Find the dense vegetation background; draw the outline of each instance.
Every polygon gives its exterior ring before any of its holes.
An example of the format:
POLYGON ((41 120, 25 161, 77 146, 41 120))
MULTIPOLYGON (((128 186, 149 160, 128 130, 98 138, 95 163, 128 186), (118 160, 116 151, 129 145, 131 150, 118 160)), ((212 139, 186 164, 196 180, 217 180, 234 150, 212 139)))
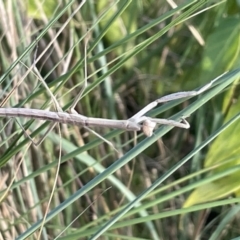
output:
POLYGON ((198 89, 227 71, 210 89, 198 97, 178 100, 163 104, 150 112, 149 116, 179 120, 184 114, 192 126, 189 130, 158 125, 152 137, 146 137, 140 132, 136 133, 105 128, 93 128, 99 136, 82 127, 62 124, 56 125, 38 147, 24 134, 23 127, 35 142, 39 141, 49 126, 49 122, 23 118, 11 119, 4 117, 0 118, 0 202, 0 239, 192 239, 232 239, 240 236, 239 223, 240 154, 239 139, 240 124, 238 120, 240 107, 238 82, 240 75, 240 18, 240 2, 236 0, 226 1, 204 0, 182 0, 170 1, 138 0, 64 1, 15 0, 0 2, 0 96, 2 108, 11 107, 56 110, 49 94, 40 80, 44 79, 63 110, 67 111, 79 92, 83 89, 82 97, 74 110, 86 116, 113 119, 128 119, 147 104, 167 94, 198 89))

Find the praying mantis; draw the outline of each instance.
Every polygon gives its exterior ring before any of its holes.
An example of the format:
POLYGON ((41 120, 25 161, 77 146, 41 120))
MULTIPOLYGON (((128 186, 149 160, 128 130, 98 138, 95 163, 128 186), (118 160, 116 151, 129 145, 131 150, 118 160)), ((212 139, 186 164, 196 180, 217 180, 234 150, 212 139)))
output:
MULTIPOLYGON (((80 114, 75 111, 75 108, 81 97, 84 91, 87 86, 87 59, 87 44, 88 40, 87 38, 84 50, 84 65, 85 73, 84 86, 75 99, 72 104, 70 108, 70 113, 64 112, 63 111, 55 97, 45 82, 42 78, 36 66, 36 51, 34 57, 33 70, 46 89, 52 100, 54 104, 57 111, 55 112, 50 111, 46 110, 35 109, 19 108, 0 108, 0 116, 5 117, 22 117, 46 120, 54 122, 46 132, 40 141, 34 142, 28 134, 26 134, 28 138, 32 141, 35 146, 39 145, 45 138, 49 131, 53 129, 57 122, 78 125, 80 125, 86 128, 105 141, 108 142, 108 141, 104 139, 98 134, 94 131, 89 128, 94 126, 121 129, 128 131, 142 131, 147 137, 151 137, 155 128, 157 124, 168 125, 176 127, 188 129, 190 126, 183 115, 179 121, 170 120, 168 119, 152 118, 145 115, 159 104, 175 100, 199 95, 210 88, 213 84, 216 81, 226 73, 221 75, 204 86, 197 91, 193 91, 179 92, 164 96, 150 103, 130 118, 126 120, 120 120, 97 118, 88 117, 80 114)), ((19 124, 23 131, 26 133, 23 127, 19 124)))
POLYGON ((55 123, 57 122, 70 124, 79 125, 86 127, 94 127, 92 126, 115 128, 120 129, 124 129, 128 131, 142 131, 147 137, 151 137, 153 133, 154 129, 157 124, 169 125, 186 129, 190 127, 189 123, 188 123, 184 117, 181 118, 181 122, 166 119, 154 118, 149 117, 144 115, 154 108, 160 103, 162 103, 178 99, 195 96, 201 94, 212 86, 212 84, 223 75, 221 75, 204 86, 197 91, 191 91, 174 93, 160 98, 150 103, 129 119, 125 120, 116 120, 99 118, 95 118, 87 117, 83 115, 77 113, 74 109, 78 101, 74 101, 70 109, 71 113, 63 112, 59 106, 57 102, 55 102, 58 110, 57 112, 53 112, 45 110, 34 109, 20 108, 0 108, 0 116, 7 117, 23 117, 53 121, 55 123))

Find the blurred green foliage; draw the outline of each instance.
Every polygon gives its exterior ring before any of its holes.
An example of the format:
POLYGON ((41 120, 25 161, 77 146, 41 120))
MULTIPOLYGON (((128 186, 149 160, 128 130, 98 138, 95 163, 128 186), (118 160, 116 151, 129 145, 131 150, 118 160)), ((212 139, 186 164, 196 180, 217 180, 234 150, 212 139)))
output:
MULTIPOLYGON (((81 114, 92 117, 127 119, 147 104, 161 96, 171 93, 199 88, 224 72, 229 71, 225 81, 235 81, 233 85, 217 96, 210 94, 218 85, 197 98, 167 103, 149 113, 154 117, 180 119, 182 112, 193 114, 188 119, 191 125, 189 130, 175 128, 169 133, 169 127, 159 126, 151 138, 147 138, 140 133, 135 137, 133 133, 107 129, 93 129, 113 143, 117 151, 84 128, 63 125, 51 131, 43 144, 37 147, 30 146, 30 141, 16 122, 1 118, 0 170, 2 203, 7 211, 0 211, 3 223, 0 227, 5 239, 12 239, 18 236, 23 239, 38 231, 48 203, 55 180, 57 184, 42 235, 43 239, 54 238, 63 230, 67 239, 84 239, 102 230, 105 223, 104 235, 110 239, 138 238, 153 239, 208 239, 216 234, 214 225, 204 226, 208 215, 201 215, 201 211, 219 206, 219 216, 215 219, 223 228, 220 232, 225 240, 240 235, 237 222, 232 221, 230 228, 222 215, 231 210, 231 205, 240 200, 234 197, 239 195, 239 155, 238 133, 240 129, 238 122, 233 123, 211 143, 206 140, 211 134, 220 132, 221 126, 239 114, 240 103, 238 83, 238 70, 240 63, 240 20, 239 1, 214 1, 210 0, 188 1, 176 0, 177 8, 172 8, 167 1, 142 0, 58 1, 43 1, 31 0, 19 3, 15 1, 5 1, 0 9, 0 31, 1 35, 0 54, 0 96, 3 107, 23 107, 55 110, 48 93, 33 72, 26 74, 33 62, 33 56, 44 54, 37 66, 63 110, 67 110, 87 79, 87 86, 76 109, 81 114), (190 151, 193 160, 186 164, 185 157, 190 151), (179 217, 184 214, 183 229, 179 228, 179 217), (198 146, 206 143, 207 148, 198 153, 198 146), (197 111, 201 104, 207 101, 206 96, 212 99, 197 111), (216 176, 223 173, 227 175, 216 180, 216 176), (122 209, 126 210, 123 216, 118 216, 122 209), (136 201, 136 205, 125 208, 136 201), (117 216, 116 223, 110 222, 117 216), (232 199, 226 199, 232 193, 232 199), (217 202, 221 198, 226 202, 217 202)), ((35 138, 40 138, 50 123, 19 119, 23 126, 35 138)))

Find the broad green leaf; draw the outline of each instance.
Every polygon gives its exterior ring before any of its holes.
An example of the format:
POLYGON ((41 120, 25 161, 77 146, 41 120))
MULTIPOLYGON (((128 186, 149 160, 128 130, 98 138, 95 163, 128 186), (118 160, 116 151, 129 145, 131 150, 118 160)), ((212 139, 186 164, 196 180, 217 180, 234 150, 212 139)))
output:
MULTIPOLYGON (((211 172, 210 175, 213 175, 217 173, 222 172, 232 167, 240 164, 240 151, 239 138, 240 126, 240 122, 237 121, 225 130, 213 143, 210 148, 205 160, 204 167, 206 168, 216 166, 211 172)), ((204 202, 215 200, 224 197, 228 196, 230 194, 235 193, 235 194, 239 191, 240 187, 239 181, 240 171, 238 171, 228 176, 207 184, 205 184, 195 190, 189 197, 183 206, 185 207, 204 202)), ((231 107, 225 119, 225 122, 229 121, 232 117, 239 113, 240 105, 240 97, 231 107)), ((229 97, 229 94, 225 95, 229 97)))
POLYGON ((57 2, 59 1, 49 0, 42 1, 40 0, 28 0, 27 2, 26 0, 26 4, 27 12, 28 16, 29 16, 35 19, 42 19, 42 14, 46 15, 49 19, 52 16, 56 9, 59 3, 57 2))
MULTIPOLYGON (((205 73, 211 75, 213 71, 214 74, 233 68, 240 60, 239 54, 240 44, 240 23, 238 18, 230 17, 221 20, 218 26, 215 30, 209 37, 206 43, 203 62, 203 66, 205 73)), ((212 176, 217 173, 222 172, 236 165, 240 164, 240 152, 239 137, 238 133, 240 132, 240 121, 233 124, 216 139, 211 146, 205 160, 204 165, 205 168, 216 166, 211 172, 209 176, 212 176)), ((210 201, 225 197, 230 194, 235 193, 239 190, 240 186, 238 181, 240 173, 239 170, 232 175, 201 186, 194 191, 185 202, 184 207, 187 207, 196 204, 210 201)), ((222 113, 225 117, 224 122, 228 121, 239 112, 240 106, 240 99, 234 99, 239 95, 236 87, 239 79, 236 79, 236 81, 225 95, 222 107, 222 113)))
POLYGON ((227 196, 234 192, 239 190, 240 187, 239 182, 239 177, 240 171, 236 172, 230 176, 225 177, 216 181, 206 184, 201 186, 191 193, 191 194, 184 204, 184 207, 188 207, 197 204, 216 200, 227 196))
POLYGON ((213 33, 209 35, 207 39, 202 62, 203 74, 202 76, 205 80, 207 75, 209 76, 206 78, 213 78, 212 74, 220 74, 225 71, 231 69, 236 65, 236 61, 239 60, 239 45, 240 27, 240 23, 239 18, 235 17, 230 17, 226 18, 222 18, 219 22, 217 27, 215 28, 213 33))

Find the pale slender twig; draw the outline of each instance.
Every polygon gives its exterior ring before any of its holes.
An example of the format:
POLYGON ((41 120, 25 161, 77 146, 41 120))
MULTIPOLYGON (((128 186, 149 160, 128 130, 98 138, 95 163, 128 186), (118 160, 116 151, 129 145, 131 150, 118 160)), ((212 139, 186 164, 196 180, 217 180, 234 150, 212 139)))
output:
POLYGON ((81 98, 84 91, 87 87, 87 58, 87 45, 89 41, 90 37, 90 33, 89 32, 86 36, 84 51, 84 83, 83 87, 75 98, 70 108, 70 112, 73 113, 78 113, 75 110, 75 108, 77 104, 81 98))
POLYGON ((186 120, 182 117, 182 122, 178 122, 173 120, 153 118, 145 116, 144 115, 160 103, 166 102, 187 97, 195 96, 200 94, 210 88, 214 82, 218 80, 223 74, 222 75, 213 80, 209 83, 197 91, 181 92, 176 93, 168 95, 158 99, 153 102, 149 104, 128 120, 115 120, 99 118, 93 118, 78 114, 76 112, 72 113, 60 112, 53 112, 45 110, 32 109, 20 108, 0 108, 0 116, 11 117, 24 117, 37 119, 48 120, 55 122, 67 123, 68 124, 81 125, 87 127, 107 127, 112 128, 123 129, 129 131, 137 131, 142 130, 147 136, 151 136, 153 132, 154 128, 156 124, 161 124, 174 126, 184 128, 189 128, 190 126, 186 120))

